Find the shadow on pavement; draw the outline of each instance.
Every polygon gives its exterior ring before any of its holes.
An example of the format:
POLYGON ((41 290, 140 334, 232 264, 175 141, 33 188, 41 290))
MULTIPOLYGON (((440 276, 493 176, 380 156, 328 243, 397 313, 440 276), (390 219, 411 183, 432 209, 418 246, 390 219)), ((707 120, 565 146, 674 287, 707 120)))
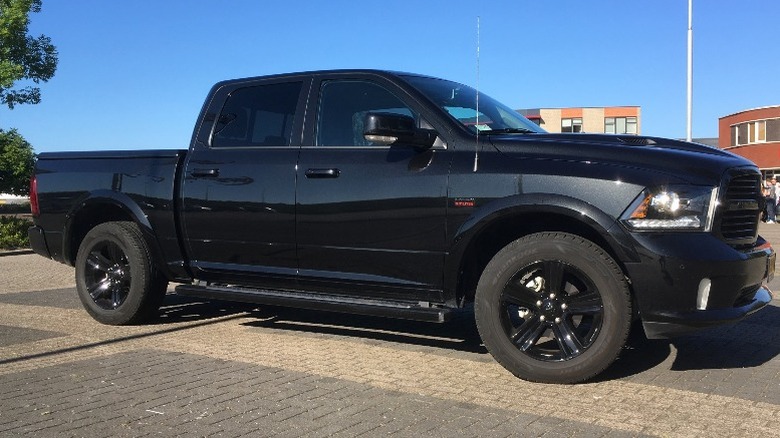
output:
POLYGON ((150 321, 145 321, 140 325, 157 324, 173 324, 212 319, 237 314, 244 314, 255 311, 258 306, 254 304, 250 304, 215 300, 205 300, 194 298, 181 296, 169 293, 165 298, 158 315, 150 321))
MULTIPOLYGON (((595 381, 604 381, 624 378, 645 372, 666 361, 675 349, 676 355, 671 370, 675 371, 758 367, 780 355, 780 307, 771 305, 739 323, 708 329, 692 334, 668 340, 647 340, 641 331, 634 330, 616 362, 603 373, 596 377, 595 381)), ((437 324, 353 315, 283 308, 264 307, 252 313, 257 320, 244 324, 250 327, 261 327, 313 334, 352 337, 381 342, 388 342, 453 350, 478 354, 487 354, 474 324, 473 310, 467 309, 457 313, 453 321, 443 324, 437 324)))
MULTIPOLYGON (((318 335, 341 336, 379 342, 386 342, 451 350, 483 355, 488 354, 479 336, 474 321, 473 307, 456 311, 452 321, 442 324, 287 308, 215 301, 210 302, 169 295, 158 319, 151 323, 162 324, 204 320, 240 313, 256 319, 243 324, 248 327, 260 327, 318 335)), ((780 306, 770 305, 739 323, 713 328, 668 340, 647 340, 641 330, 633 330, 628 342, 616 362, 603 373, 596 377, 596 381, 620 379, 643 373, 666 361, 676 349, 676 354, 671 370, 675 371, 758 367, 780 355, 780 306)))
POLYGON ((226 321, 231 319, 245 317, 249 311, 253 311, 253 307, 239 304, 215 301, 211 302, 200 301, 169 294, 165 299, 158 316, 148 321, 136 325, 141 326, 159 326, 147 332, 124 336, 62 348, 1 360, 0 365, 19 362, 85 350, 107 345, 112 345, 144 338, 152 337, 226 321))
POLYGON ((707 329, 696 333, 667 340, 647 340, 643 334, 633 333, 627 345, 616 362, 596 379, 599 381, 623 378, 646 371, 665 361, 672 353, 672 346, 677 351, 671 370, 676 371, 717 369, 748 368, 758 367, 780 355, 780 307, 770 305, 753 315, 738 323, 707 329))
POLYGON ((262 327, 299 332, 349 337, 357 337, 361 339, 454 350, 479 354, 488 354, 481 341, 474 322, 473 309, 466 309, 456 312, 452 320, 442 324, 346 314, 264 306, 256 315, 260 319, 244 324, 251 327, 262 327))
POLYGON ((677 356, 672 369, 678 371, 700 369, 750 368, 759 366, 771 360, 780 355, 780 307, 768 306, 740 323, 716 328, 706 331, 672 340, 673 344, 678 350, 677 356))
MULTIPOLYGON (((0 361, 0 365, 15 362, 129 341, 135 339, 160 335, 215 323, 235 318, 253 318, 253 321, 242 323, 248 327, 259 327, 319 335, 340 336, 361 339, 370 343, 386 342, 459 351, 473 354, 488 355, 476 329, 472 307, 457 311, 451 321, 441 324, 267 306, 220 301, 208 301, 168 294, 158 316, 142 325, 159 325, 152 331, 37 354, 0 361)), ((758 367, 780 355, 780 307, 773 304, 737 324, 713 328, 693 334, 668 340, 647 340, 641 332, 633 331, 629 341, 616 362, 593 381, 606 381, 624 378, 645 372, 667 360, 675 348, 676 356, 671 369, 675 371, 758 367)))
MULTIPOLYGON (((141 325, 157 325, 145 333, 126 336, 0 361, 0 365, 107 345, 184 330, 237 318, 253 318, 251 322, 243 322, 246 327, 260 327, 311 334, 357 338, 369 343, 385 342, 457 351, 487 356, 488 352, 482 344, 474 322, 473 307, 454 312, 452 321, 441 324, 276 307, 221 301, 209 301, 168 294, 157 316, 141 325)), ((671 367, 672 371, 752 368, 757 367, 780 356, 780 303, 775 302, 739 323, 714 328, 669 340, 648 340, 635 330, 616 362, 594 380, 604 381, 624 378, 643 373, 666 361, 675 352, 675 358, 671 367)), ((5 294, 0 301, 15 304, 76 308, 81 306, 73 292, 66 301, 63 294, 73 289, 5 294)))

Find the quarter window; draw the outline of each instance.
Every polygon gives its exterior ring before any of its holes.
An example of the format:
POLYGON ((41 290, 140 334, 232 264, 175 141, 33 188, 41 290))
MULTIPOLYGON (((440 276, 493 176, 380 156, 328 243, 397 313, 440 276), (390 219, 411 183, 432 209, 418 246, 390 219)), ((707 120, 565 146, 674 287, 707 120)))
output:
POLYGON ((240 88, 230 94, 216 122, 212 139, 212 147, 252 147, 289 146, 296 109, 302 85, 302 82, 291 82, 250 87, 240 88))

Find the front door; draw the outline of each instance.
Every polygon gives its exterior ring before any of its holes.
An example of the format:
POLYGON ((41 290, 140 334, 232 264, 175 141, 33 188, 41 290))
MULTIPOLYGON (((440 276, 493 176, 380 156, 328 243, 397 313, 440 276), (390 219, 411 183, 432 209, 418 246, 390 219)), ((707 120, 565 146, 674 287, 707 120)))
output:
POLYGON ((297 222, 299 279, 306 287, 332 294, 358 290, 362 295, 393 299, 440 300, 441 294, 446 233, 445 224, 448 174, 450 155, 442 144, 424 150, 403 144, 384 146, 372 143, 363 138, 363 121, 368 112, 396 113, 412 116, 421 124, 420 116, 388 85, 361 78, 322 81, 319 85, 320 98, 312 110, 315 128, 309 145, 302 147, 298 167, 297 222))

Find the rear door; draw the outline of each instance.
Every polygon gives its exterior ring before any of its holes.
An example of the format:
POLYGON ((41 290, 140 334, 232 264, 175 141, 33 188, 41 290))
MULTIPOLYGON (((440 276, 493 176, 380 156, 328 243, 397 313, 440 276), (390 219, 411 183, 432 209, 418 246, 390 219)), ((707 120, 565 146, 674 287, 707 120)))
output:
POLYGON ((402 144, 384 146, 372 143, 363 138, 364 116, 370 112, 398 113, 414 117, 419 126, 426 124, 418 104, 390 81, 370 74, 315 79, 311 95, 320 95, 310 105, 305 138, 299 160, 298 173, 297 228, 300 281, 306 288, 334 294, 353 293, 384 298, 439 301, 441 294, 446 232, 445 225, 448 171, 451 156, 442 141, 429 150, 402 144))
POLYGON ((196 143, 187 160, 182 187, 182 227, 189 260, 197 278, 219 282, 286 286, 294 284, 297 270, 295 220, 296 167, 300 145, 303 110, 311 79, 304 77, 254 81, 226 86, 216 92, 211 106, 204 116, 205 126, 200 129, 196 143))

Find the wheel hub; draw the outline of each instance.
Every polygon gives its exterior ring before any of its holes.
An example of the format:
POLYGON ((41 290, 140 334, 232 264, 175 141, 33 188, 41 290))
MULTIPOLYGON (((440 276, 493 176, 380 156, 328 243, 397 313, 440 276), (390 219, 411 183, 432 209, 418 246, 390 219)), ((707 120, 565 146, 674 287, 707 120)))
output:
POLYGON ((544 321, 558 323, 562 322, 567 304, 553 293, 548 294, 550 295, 543 295, 536 303, 539 315, 540 315, 539 320, 544 321))
POLYGON ((124 278, 124 272, 121 266, 116 264, 109 268, 107 272, 107 276, 109 281, 112 285, 117 285, 123 282, 124 278))

